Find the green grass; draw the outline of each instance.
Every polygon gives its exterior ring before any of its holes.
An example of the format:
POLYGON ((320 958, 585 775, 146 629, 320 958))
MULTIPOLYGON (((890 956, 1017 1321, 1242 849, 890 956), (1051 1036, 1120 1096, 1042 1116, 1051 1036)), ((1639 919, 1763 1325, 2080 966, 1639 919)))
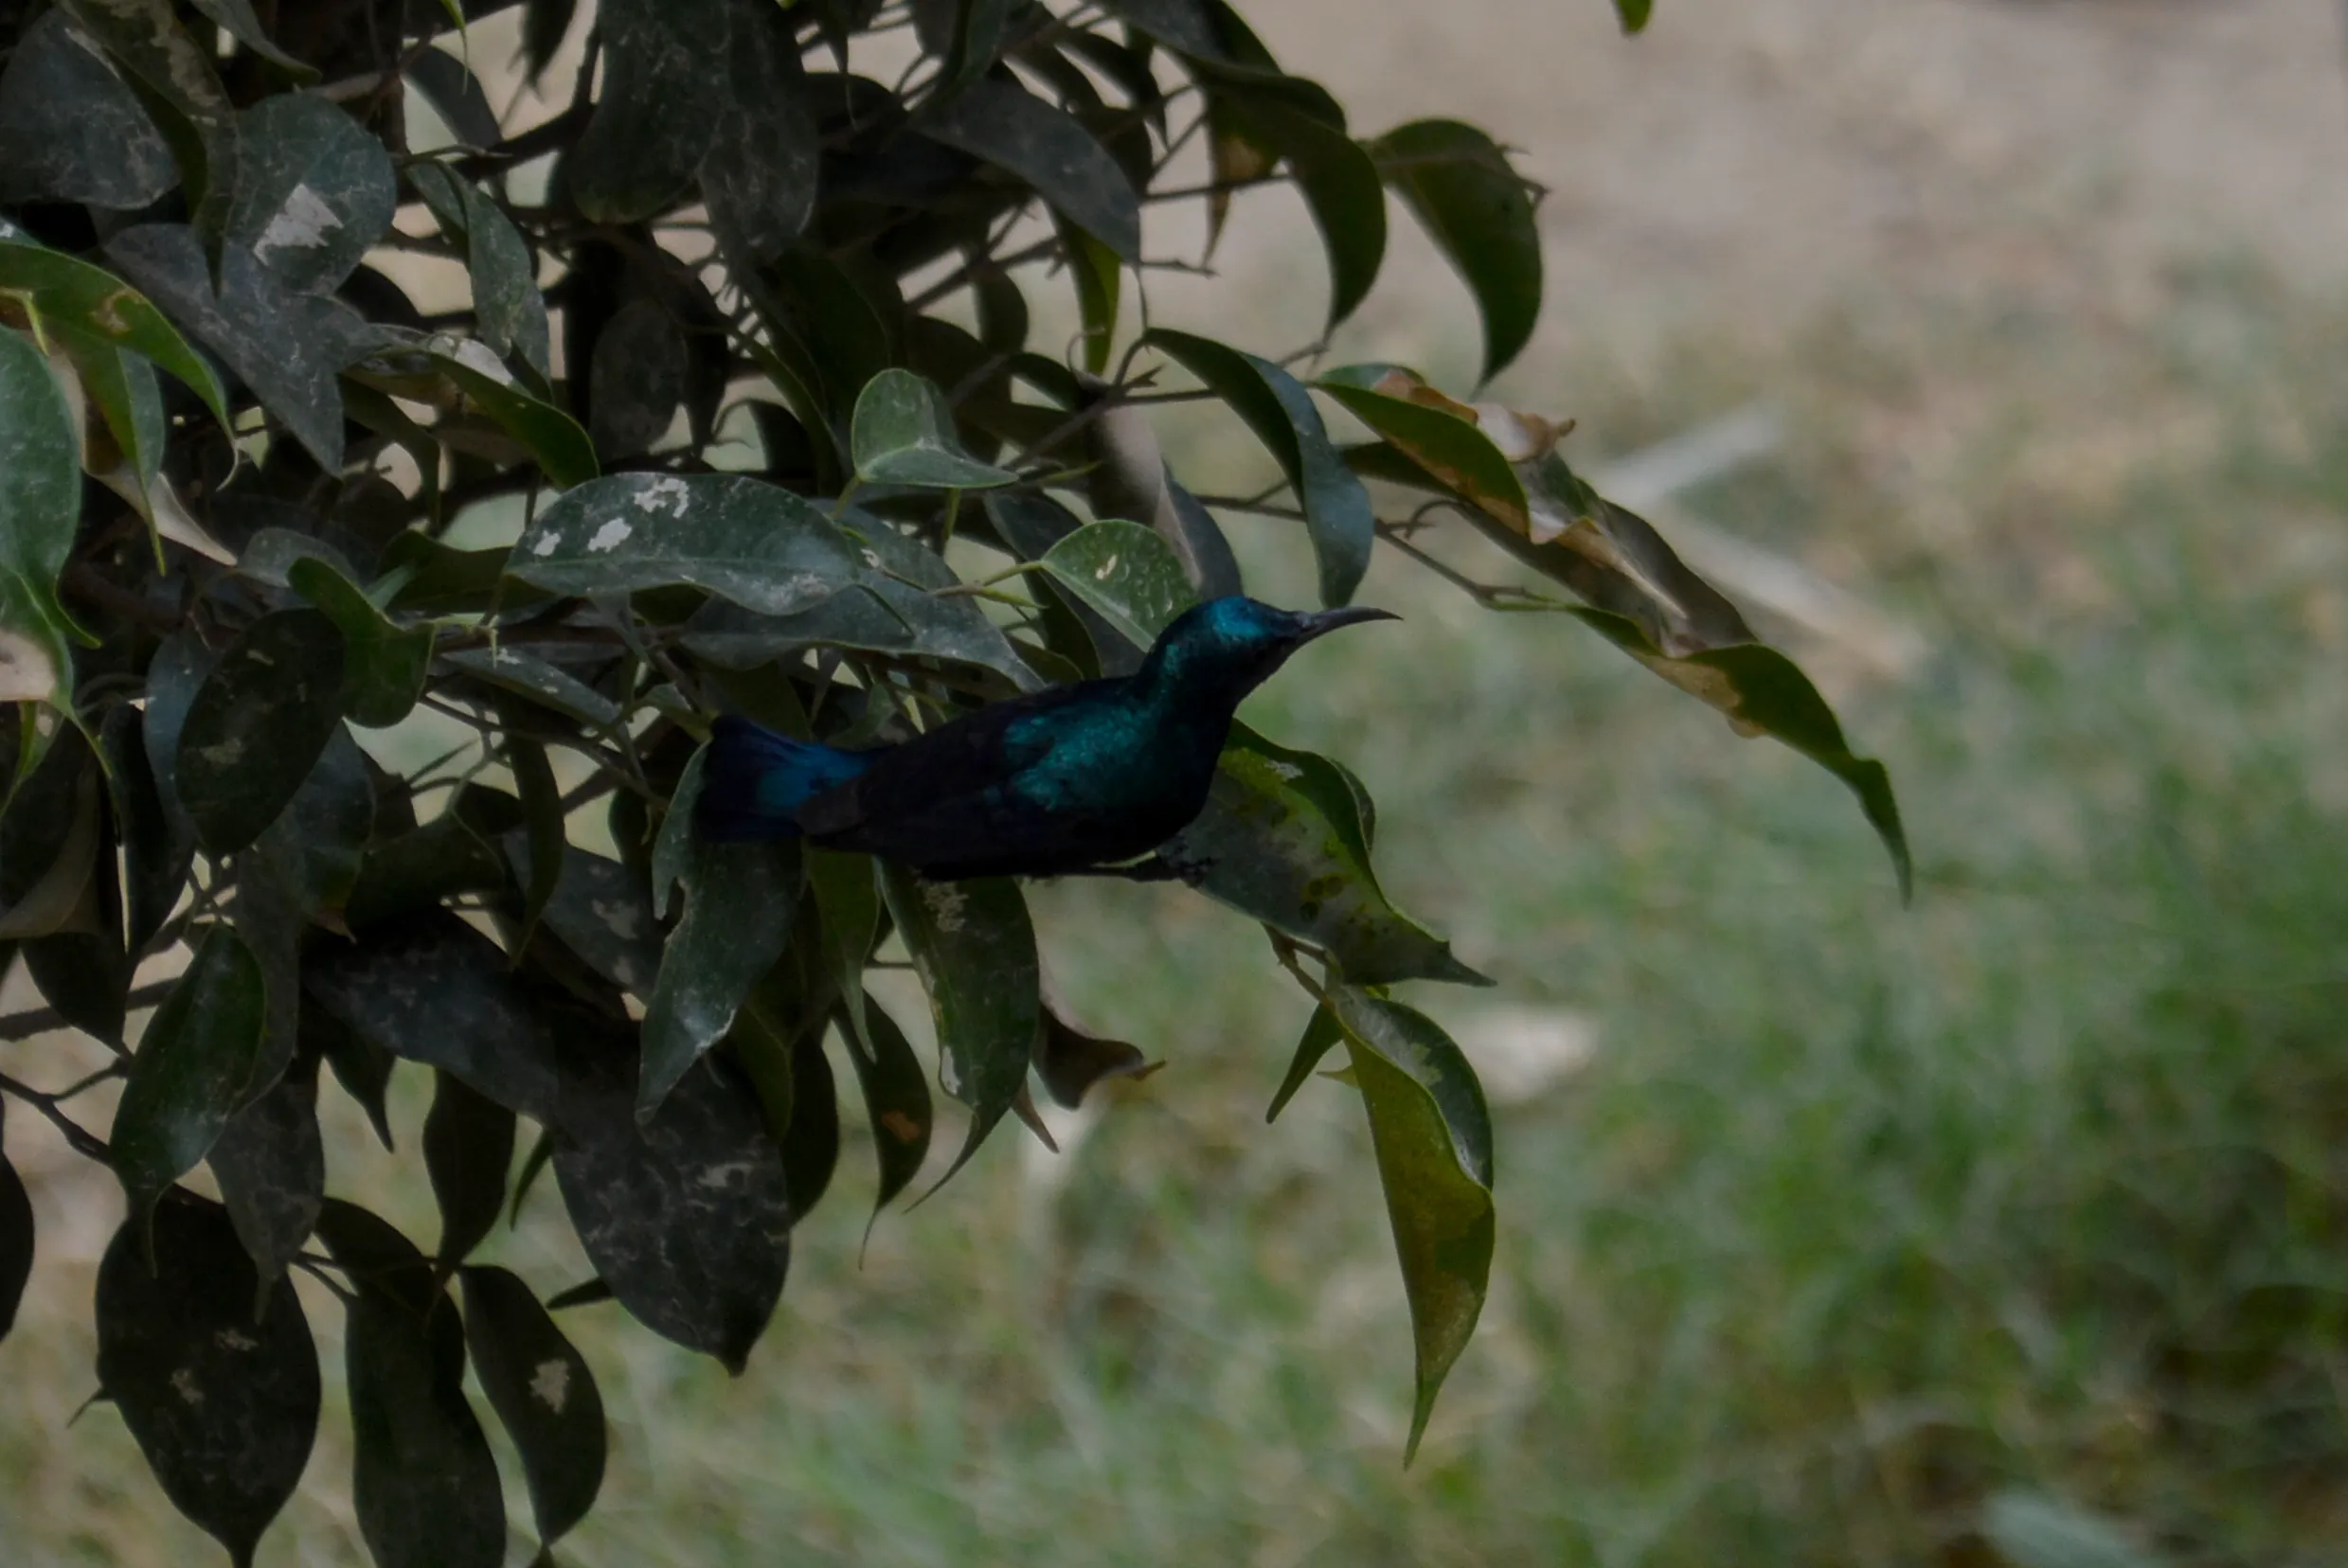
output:
MULTIPOLYGON (((1388 889, 1501 983, 1497 999, 1588 1013, 1602 1030, 1595 1059, 1562 1085, 1499 1110, 1500 1238, 1491 1304, 1407 1471, 1408 1331, 1361 1116, 1343 1087, 1316 1082, 1271 1130, 1261 1116, 1307 1010, 1246 923, 1178 889, 1063 884, 1035 894, 1049 971, 1072 1010, 1171 1063, 1115 1102, 1050 1175, 1012 1130, 926 1207, 884 1218, 859 1268, 869 1148, 852 1137, 833 1194, 802 1228, 781 1314, 740 1381, 594 1307, 569 1317, 601 1376, 618 1439, 602 1505, 560 1554, 570 1563, 1632 1564, 1995 1562, 1975 1533, 1985 1498, 2024 1486, 2105 1512, 2174 1563, 2319 1563, 2348 1551, 2348 686, 2339 675, 2348 627, 2348 330, 2217 274, 2182 280, 2161 329, 2119 336, 2009 314, 1855 314, 1770 355, 1692 354, 1667 402, 1599 384, 1589 424, 1622 445, 1765 389, 1797 410, 1800 439, 1770 471, 1701 498, 1712 513, 1823 561, 1924 627, 1937 652, 1908 685, 1872 687, 1814 649, 1857 742, 1893 766, 1920 864, 1912 910, 1840 786, 1783 750, 1747 740, 1566 620, 1488 616, 1407 568, 1383 565, 1368 595, 1410 617, 1315 648, 1247 713, 1275 738, 1343 756, 1373 790, 1388 889)), ((88 1386, 87 1259, 45 1256, 27 1322, 0 1352, 0 1507, 11 1563, 205 1561, 103 1407, 60 1430, 88 1386)), ((263 1547, 263 1563, 356 1560, 343 1438, 332 1417, 308 1487, 263 1547)), ((429 1204, 341 1118, 333 1178, 429 1238, 429 1204)), ((501 1253, 546 1290, 583 1275, 547 1195, 501 1253)), ((1466 1030, 1496 995, 1419 986, 1409 1000, 1466 1030)), ((1301 583, 1285 540, 1246 542, 1274 588, 1301 583)), ((54 1177, 49 1209, 104 1203, 103 1185, 54 1177)), ((46 1136, 18 1115, 13 1149, 46 1136)))

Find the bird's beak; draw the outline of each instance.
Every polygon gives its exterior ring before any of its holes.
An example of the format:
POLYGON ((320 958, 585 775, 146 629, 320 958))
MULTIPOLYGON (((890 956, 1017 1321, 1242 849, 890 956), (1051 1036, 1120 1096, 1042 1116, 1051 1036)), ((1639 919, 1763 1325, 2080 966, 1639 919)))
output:
POLYGON ((1367 606, 1353 606, 1314 613, 1306 613, 1298 617, 1302 624, 1299 643, 1308 642, 1342 627, 1382 620, 1400 620, 1400 616, 1389 611, 1367 606))

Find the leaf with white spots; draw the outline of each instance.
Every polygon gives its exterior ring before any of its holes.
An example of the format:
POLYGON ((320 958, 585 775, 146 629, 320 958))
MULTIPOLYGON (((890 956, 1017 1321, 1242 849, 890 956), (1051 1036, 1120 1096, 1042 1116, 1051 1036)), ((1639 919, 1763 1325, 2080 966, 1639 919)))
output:
POLYGON ((649 1120, 637 1120, 633 1041, 623 1036, 575 1042, 565 1060, 554 1164, 564 1201, 587 1256, 618 1301, 646 1327, 738 1372, 773 1313, 787 1271, 792 1217, 783 1161, 754 1089, 721 1057, 706 1057, 684 1076, 649 1120))
POLYGON ((0 289, 22 297, 43 335, 62 339, 80 359, 83 349, 112 348, 136 353, 181 381, 198 395, 224 429, 230 424, 224 396, 217 374, 147 296, 109 272, 73 257, 41 247, 20 235, 0 237, 0 289))
POLYGON ((239 114, 240 159, 227 232, 230 242, 244 246, 287 287, 304 294, 327 293, 339 286, 390 224, 397 203, 396 179, 385 147, 333 102, 314 95, 278 93, 265 98, 239 114))
POLYGON ((1054 544, 1043 557, 1043 566, 1052 580, 1095 613, 1139 650, 1147 650, 1170 622, 1198 600, 1174 549, 1155 530, 1131 522, 1107 520, 1078 528, 1054 544))
POLYGON ((44 198, 132 211, 163 196, 176 177, 170 149, 130 87, 117 74, 100 47, 59 9, 43 14, 22 32, 0 80, 0 199, 44 198))
POLYGON ((277 1280, 309 1238, 320 1210, 325 1184, 324 1148, 316 1115, 318 1057, 298 1056, 277 1083, 233 1116, 206 1158, 236 1232, 265 1278, 277 1280))
POLYGON ((882 882, 887 902, 929 996, 939 1041, 939 1080, 945 1092, 972 1111, 971 1131, 947 1177, 959 1169, 1011 1107, 1023 1088, 1043 1016, 1039 965, 1031 918, 1017 883, 1007 878, 984 878, 950 882, 928 882, 903 866, 882 862, 882 882))
POLYGON ((293 801, 342 723, 343 637, 327 616, 313 609, 275 611, 252 622, 232 643, 195 693, 178 740, 175 769, 175 791, 206 847, 218 855, 253 844, 293 801))
MULTIPOLYGON (((542 926, 605 980, 640 998, 649 997, 661 966, 662 945, 646 886, 621 863, 567 845, 553 895, 542 915, 542 926)), ((528 844, 522 833, 508 834, 505 848, 518 875, 527 864, 528 844)))
MULTIPOLYGON (((693 836, 689 842, 679 878, 685 894, 684 916, 669 935, 644 1020, 638 1115, 647 1117, 705 1051, 725 1036, 750 990, 784 950, 803 877, 797 840, 720 844, 693 836)), ((672 821, 690 821, 702 770, 690 769, 670 808, 672 821)))
POLYGON ((554 593, 583 596, 680 585, 696 586, 752 611, 780 615, 811 608, 857 581, 866 568, 839 528, 817 508, 787 489, 740 475, 631 472, 607 476, 578 486, 549 505, 528 526, 507 559, 509 575, 554 593))
POLYGON ((550 336, 547 306, 536 281, 534 258, 523 235, 494 200, 454 170, 438 163, 422 162, 409 168, 408 177, 433 212, 445 237, 465 246, 476 319, 482 341, 497 355, 516 354, 542 376, 547 374, 550 336))
POLYGON ((235 107, 219 78, 212 54, 180 24, 170 0, 62 0, 61 7, 79 32, 97 41, 141 93, 142 102, 170 150, 207 266, 223 259, 227 219, 237 184, 240 139, 235 107))
POLYGON ((96 1309, 99 1379, 174 1506, 224 1544, 235 1564, 248 1565, 259 1538, 297 1487, 314 1443, 320 1405, 320 1373, 311 1332, 296 1292, 282 1276, 265 1287, 222 1207, 183 1192, 173 1192, 152 1216, 152 1266, 148 1224, 134 1215, 117 1230, 99 1268, 96 1309))
POLYGON ((590 1367, 523 1280, 501 1267, 466 1267, 461 1273, 465 1332, 476 1377, 519 1452, 542 1543, 549 1544, 577 1523, 592 1506, 604 1474, 607 1444, 603 1406, 590 1367))

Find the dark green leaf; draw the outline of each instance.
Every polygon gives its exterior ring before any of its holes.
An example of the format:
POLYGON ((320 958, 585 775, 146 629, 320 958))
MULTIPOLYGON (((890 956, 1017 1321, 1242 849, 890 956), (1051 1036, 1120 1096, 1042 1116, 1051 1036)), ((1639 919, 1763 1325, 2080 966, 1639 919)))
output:
POLYGON ((341 724, 343 644, 333 623, 315 610, 279 611, 259 618, 235 639, 197 692, 189 707, 176 753, 174 784, 180 800, 208 850, 224 854, 252 844, 292 802, 341 724))
POLYGON ((502 643, 494 648, 455 650, 442 656, 446 664, 503 691, 525 697, 535 704, 601 731, 620 723, 621 715, 618 704, 553 664, 502 643))
POLYGON ((377 607, 355 583, 323 559, 304 558, 287 567, 287 582, 324 614, 341 634, 344 652, 344 706, 353 722, 371 728, 395 724, 412 710, 421 692, 431 654, 433 634, 429 627, 403 628, 377 607))
POLYGON ((1452 411, 1459 406, 1450 399, 1429 400, 1416 377, 1377 365, 1346 366, 1327 373, 1313 383, 1453 491, 1522 534, 1532 531, 1532 511, 1525 486, 1509 458, 1478 423, 1452 411))
POLYGON ((787 1270, 792 1216, 781 1155, 766 1127, 756 1095, 717 1058, 707 1058, 677 1084, 649 1121, 637 1121, 634 1062, 615 1055, 566 1063, 555 1167, 565 1203, 586 1254, 623 1306, 647 1327, 687 1347, 710 1354, 737 1374, 773 1312, 787 1270))
POLYGON ((1078 1108, 1092 1086, 1109 1078, 1143 1078, 1155 1069, 1138 1048, 1127 1042, 1091 1036, 1069 1024, 1048 1006, 1034 1058, 1035 1071, 1055 1102, 1068 1109, 1078 1108))
POLYGON ((403 74, 404 84, 425 98, 462 146, 481 150, 494 149, 504 138, 495 111, 480 82, 459 57, 436 46, 409 56, 403 74))
POLYGON ((1615 0, 1616 9, 1623 30, 1626 34, 1637 34, 1643 30, 1651 16, 1653 0, 1615 0))
POLYGON ((816 201, 819 146, 795 32, 788 18, 767 0, 728 0, 730 41, 714 134, 698 173, 713 227, 752 262, 767 260, 783 251, 805 228, 816 201))
POLYGON ((563 410, 523 389, 493 353, 477 341, 436 338, 426 347, 430 362, 475 405, 527 451, 557 489, 567 489, 594 479, 600 472, 592 442, 584 430, 563 410))
POLYGON ((436 1071, 434 1098, 421 1138, 425 1164, 442 1223, 437 1257, 443 1271, 453 1269, 488 1237, 503 1208, 516 1133, 515 1113, 477 1093, 457 1076, 443 1069, 436 1071))
POLYGON ((1128 404, 1096 410, 1086 432, 1091 466, 1088 501, 1096 519, 1120 519, 1148 524, 1173 548, 1190 585, 1203 597, 1216 597, 1244 592, 1237 562, 1219 526, 1202 506, 1173 478, 1146 408, 1128 404))
POLYGON ((86 741, 80 729, 63 729, 36 761, 18 757, 18 773, 0 827, 0 941, 75 929, 91 931, 96 925, 88 899, 93 875, 103 851, 101 802, 86 741))
POLYGON ((556 53, 569 29, 577 9, 577 0, 526 0, 522 34, 522 56, 528 66, 528 80, 534 85, 556 53))
POLYGON ((296 914, 337 930, 343 925, 343 914, 359 876, 375 814, 373 785, 366 757, 347 730, 337 727, 290 803, 256 844, 257 852, 268 862, 293 903, 296 914))
POLYGON ((62 0, 62 8, 79 30, 99 42, 144 102, 178 165, 194 228, 205 240, 199 250, 212 268, 223 260, 228 213, 238 182, 239 128, 233 106, 217 75, 212 55, 183 28, 170 0, 62 0))
POLYGON ((437 910, 367 929, 354 943, 326 943, 304 968, 307 990, 336 1019, 396 1055, 452 1071, 488 1097, 544 1123, 553 1118, 557 1052, 554 1028, 543 1007, 494 945, 452 913, 437 910))
POLYGON ((1388 238, 1385 193, 1375 160, 1342 127, 1303 110, 1284 96, 1232 86, 1218 93, 1224 115, 1236 116, 1249 139, 1285 160, 1320 233, 1331 275, 1330 329, 1348 318, 1367 296, 1382 266, 1388 238))
POLYGON ((346 1204, 332 1203, 319 1228, 357 1288, 347 1319, 346 1363, 354 1451, 352 1496, 362 1534, 378 1568, 498 1568, 504 1558, 506 1524, 497 1471, 485 1435, 462 1390, 465 1336, 454 1305, 420 1269, 412 1249, 388 1227, 346 1204), (372 1221, 364 1250, 354 1244, 359 1219, 372 1221))
MULTIPOLYGON (((544 908, 543 924, 589 967, 611 983, 640 997, 649 997, 661 963, 662 945, 646 889, 622 864, 566 846, 553 896, 544 908)), ((525 863, 526 845, 510 836, 509 854, 518 870, 525 863)))
POLYGON ((1138 649, 1147 650, 1171 621, 1198 600, 1177 556, 1157 533, 1137 524, 1115 520, 1094 523, 1072 532, 1047 552, 1042 561, 1049 576, 1138 649))
POLYGON ((1350 784, 1333 762, 1313 754, 1287 750, 1235 725, 1205 811, 1159 852, 1208 894, 1297 938, 1318 945, 1338 960, 1349 979, 1367 986, 1420 977, 1469 984, 1490 983, 1454 957, 1448 945, 1394 909, 1378 886, 1350 784))
POLYGON ((318 73, 311 66, 279 49, 268 37, 253 9, 251 0, 190 0, 197 10, 233 37, 239 44, 291 73, 299 80, 314 80, 318 73))
POLYGON ((561 876, 567 845, 561 789, 545 746, 512 732, 512 719, 508 715, 507 758, 526 814, 522 857, 515 863, 524 897, 523 918, 511 943, 518 953, 527 949, 561 876))
POLYGON ((0 1340, 4 1340, 13 1326, 35 1256, 35 1219, 27 1191, 12 1165, 0 1154, 0 1340))
POLYGON ((419 163, 407 173, 447 237, 464 242, 478 330, 482 341, 500 358, 516 354, 540 376, 547 374, 549 333, 547 307, 536 281, 534 261, 527 241, 498 203, 449 168, 436 163, 419 163))
POLYGON ((782 615, 814 606, 859 579, 863 567, 836 526, 818 508, 782 488, 735 474, 679 475, 634 472, 608 476, 575 488, 546 508, 526 529, 509 556, 507 570, 516 578, 556 593, 581 596, 685 584, 702 588, 753 611, 782 615))
POLYGON ((1456 120, 1433 119, 1407 123, 1378 139, 1372 149, 1389 183, 1407 203, 1474 294, 1484 325, 1485 351, 1481 379, 1488 380, 1516 357, 1531 336, 1540 309, 1543 286, 1540 240, 1532 187, 1510 167, 1500 149, 1484 133, 1456 120))
MULTIPOLYGON (((1088 674, 1126 675, 1138 668, 1142 655, 1136 642, 1072 592, 1057 587, 1048 576, 1037 600, 1044 613, 1043 632, 1053 648, 1088 674), (1093 650, 1090 660, 1083 656, 1086 645, 1093 650)), ((1048 495, 998 492, 986 496, 985 510, 993 528, 1002 543, 1025 562, 1040 562, 1052 547, 1083 526, 1074 513, 1048 495)))
POLYGON ((1332 989, 1328 1003, 1343 1034, 1367 1111, 1411 1312, 1416 1348, 1416 1400, 1407 1457, 1417 1449, 1442 1382, 1471 1337, 1484 1302, 1495 1239, 1491 1125, 1482 1091, 1463 1053, 1437 1025, 1416 1010, 1342 984, 1332 989))
POLYGON ((668 310, 655 299, 636 298, 621 309, 598 336, 592 363, 589 432, 599 452, 608 459, 647 453, 665 437, 685 394, 688 366, 686 344, 668 310))
POLYGON ((589 1365, 518 1276, 500 1268, 468 1267, 462 1271, 465 1333, 476 1377, 519 1452, 542 1542, 549 1544, 575 1525, 592 1506, 603 1478, 607 1441, 602 1403, 589 1365))
POLYGON ((299 1004, 298 1028, 301 1046, 322 1056, 344 1089, 363 1110, 385 1150, 393 1149, 386 1104, 388 1082, 398 1059, 387 1049, 353 1030, 305 993, 299 1004))
POLYGON ((988 668, 1002 674, 1023 691, 1040 686, 1003 633, 971 597, 939 597, 941 592, 959 586, 955 573, 937 553, 905 536, 885 521, 851 508, 840 516, 841 529, 869 569, 863 578, 864 594, 838 596, 821 610, 873 604, 903 625, 907 636, 898 644, 871 644, 988 668))
POLYGON ((233 247, 223 256, 220 289, 215 293, 195 232, 181 225, 144 224, 117 233, 106 242, 106 254, 129 277, 218 354, 325 470, 339 471, 343 449, 343 403, 335 373, 375 345, 379 334, 340 301, 290 291, 242 247, 233 247))
POLYGON ((142 1220, 171 1184, 204 1159, 236 1111, 247 1098, 262 1041, 265 1001, 260 969, 244 943, 224 926, 208 930, 186 971, 152 1019, 134 1055, 114 1123, 113 1160, 134 1221, 142 1220))
POLYGON ((300 293, 325 294, 339 286, 390 224, 397 203, 396 179, 384 146, 334 103, 309 94, 278 94, 263 98, 239 115, 240 155, 227 232, 230 242, 246 247, 286 287, 300 293))
POLYGON ((828 1189, 839 1154, 841 1133, 835 1079, 823 1048, 821 1024, 793 1045, 790 1058, 793 1085, 790 1120, 781 1136, 786 1186, 796 1222, 809 1215, 828 1189))
POLYGON ((194 390, 225 430, 230 421, 219 377, 149 298, 112 275, 85 261, 19 241, 0 241, 0 289, 25 296, 42 330, 75 342, 100 344, 140 354, 194 390))
POLYGON ((1017 477, 1010 472, 976 461, 960 449, 943 396, 934 384, 908 370, 885 369, 863 388, 856 401, 851 429, 851 447, 857 476, 866 483, 938 489, 985 489, 1011 483, 1017 477))
MULTIPOLYGON (((80 509, 81 486, 74 419, 44 358, 24 336, 0 329, 0 700, 71 704, 71 641, 77 630, 57 598, 57 581, 72 547, 80 509)), ((0 244, 0 264, 18 247, 0 244)))
POLYGON ((139 209, 162 196, 176 178, 170 151, 134 92, 123 83, 99 50, 58 9, 45 12, 21 33, 0 81, 0 199, 45 198, 120 210, 139 209))
POLYGON ((1298 1044, 1290 1065, 1266 1113, 1266 1123, 1272 1122, 1294 1096, 1308 1080, 1331 1050, 1342 1042, 1343 1034, 1328 1006, 1317 1008, 1298 1044))
POLYGON ((1318 564, 1323 603, 1334 607, 1349 602, 1367 568, 1374 540, 1374 515, 1366 490, 1330 441, 1317 407, 1301 384, 1273 363, 1203 337, 1155 328, 1143 340, 1183 365, 1246 421, 1280 463, 1301 502, 1318 564))
POLYGON ((236 1233, 265 1281, 278 1281, 312 1234, 323 1201, 325 1181, 324 1149, 316 1116, 317 1058, 300 1055, 269 1090, 236 1113, 206 1156, 236 1233))
POLYGON ((929 136, 1004 169, 1035 190, 1058 214, 1094 237, 1123 261, 1140 259, 1139 208, 1134 188, 1117 161, 1076 118, 1008 80, 978 80, 919 119, 920 129, 929 136))
POLYGON ((986 73, 1001 52, 1007 21, 1013 9, 1013 0, 913 0, 912 12, 917 33, 924 49, 942 60, 938 90, 942 96, 956 93, 986 73))
POLYGON ((861 1050, 866 1029, 864 970, 879 928, 881 902, 874 864, 869 856, 809 846, 802 853, 807 880, 818 912, 824 960, 861 1050))
MULTIPOLYGON (((774 963, 787 940, 802 878, 798 843, 718 844, 691 838, 680 871, 686 900, 684 916, 668 937, 643 1023, 643 1062, 637 1105, 639 1116, 649 1116, 708 1047, 725 1035, 749 990, 774 963)), ((690 821, 701 778, 698 754, 680 783, 671 808, 671 821, 690 821)), ((666 890, 655 878, 655 893, 665 901, 666 890)))
POLYGON ((250 1563, 258 1540, 298 1485, 314 1439, 321 1399, 319 1367, 310 1329, 294 1288, 283 1278, 263 1284, 222 1207, 183 1193, 172 1193, 147 1221, 134 1214, 116 1232, 99 1269, 96 1307, 99 1379, 174 1506, 224 1544, 240 1568, 250 1563))
POLYGON ((621 223, 647 218, 670 204, 691 181, 713 139, 718 116, 710 112, 727 80, 728 21, 726 0, 604 0, 595 18, 602 43, 603 80, 596 113, 565 164, 580 212, 596 223, 621 223))
POLYGON ((873 1212, 874 1217, 917 1176, 927 1155, 933 1126, 932 1101, 918 1056, 896 1023, 869 996, 862 1001, 864 1026, 861 1035, 851 1026, 848 1042, 871 1128, 880 1173, 873 1212))
POLYGON ((1111 246, 1073 224, 1062 223, 1060 230, 1078 296, 1085 370, 1095 376, 1105 375, 1113 349, 1120 311, 1122 271, 1118 255, 1111 246))
POLYGON ((1105 0, 1104 9, 1112 15, 1169 47, 1198 58, 1220 59, 1226 52, 1210 11, 1203 0, 1105 0))
POLYGON ((882 863, 882 882, 887 902, 929 996, 939 1041, 939 1080, 947 1094, 971 1109, 970 1134, 947 1176, 959 1169, 1011 1107, 1023 1086, 1042 1018, 1039 967, 1031 924, 1017 882, 999 877, 933 883, 892 863, 882 863))
POLYGON ((84 397, 103 423, 103 432, 84 427, 83 467, 131 503, 148 524, 157 561, 163 561, 164 525, 177 541, 219 558, 224 554, 170 504, 158 494, 155 483, 168 437, 158 379, 151 363, 96 338, 68 332, 59 334, 53 345, 68 357, 84 397))

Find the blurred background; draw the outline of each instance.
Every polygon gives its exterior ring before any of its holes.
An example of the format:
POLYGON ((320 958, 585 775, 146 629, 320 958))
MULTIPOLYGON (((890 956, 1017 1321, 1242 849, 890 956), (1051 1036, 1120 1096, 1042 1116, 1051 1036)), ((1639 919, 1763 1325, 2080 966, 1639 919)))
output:
MULTIPOLYGON (((1497 1103, 1500 1230, 1490 1305, 1407 1470, 1408 1323, 1357 1100, 1317 1082, 1268 1130, 1262 1115, 1309 1009, 1246 921, 1178 888, 1053 885, 1033 893, 1050 981, 1076 1016, 1168 1063, 1056 1123, 1059 1156, 1008 1130, 938 1199, 865 1230, 871 1151, 853 1125, 832 1197, 801 1228, 780 1314, 740 1381, 596 1306, 565 1316, 599 1372, 618 1435, 601 1504, 559 1554, 569 1564, 1130 1564, 2328 1563, 2348 1560, 2348 48, 2328 0, 1662 0, 1646 37, 1622 41, 1603 0, 1261 0, 1242 8, 1288 68, 1330 85, 1365 134, 1427 114, 1485 125, 1545 184, 1550 299, 1539 338, 1494 395, 1580 424, 1565 451, 1739 593, 1837 702, 1856 748, 1891 765, 1919 860, 1912 909, 1841 787, 1785 750, 1746 739, 1565 619, 1493 615, 1402 561, 1383 561, 1365 594, 1408 622, 1313 649, 1246 714, 1277 739, 1344 757, 1377 796, 1385 884, 1499 987, 1407 989, 1475 1057, 1497 1103)), ((35 1189, 42 1246, 23 1320, 0 1348, 0 1559, 176 1565, 215 1550, 167 1505, 111 1411, 92 1408, 91 1278, 120 1209, 115 1185, 16 1113, 8 1149, 35 1189)), ((1154 283, 1155 316, 1284 354, 1324 310, 1318 246, 1291 193, 1243 194, 1210 277, 1154 283)), ((1328 362, 1390 357, 1464 392, 1479 342, 1468 296, 1403 217, 1384 278, 1328 362)), ((263 1564, 357 1562, 344 1431, 331 1415, 304 1489, 261 1547, 263 1564)), ((429 1238, 432 1209, 329 1091, 331 1182, 429 1238)), ((547 1190, 491 1252, 548 1291, 586 1275, 547 1190)), ((1169 421, 1178 469, 1236 493, 1267 463, 1241 432, 1169 421)), ((1306 566, 1277 523, 1228 520, 1263 594, 1302 599, 1306 566)), ((67 1044, 33 1040, 0 1056, 61 1081, 67 1044)), ((394 1099, 411 1141, 428 1091, 412 1067, 394 1099)), ((1197 255, 1197 228, 1176 216, 1151 249, 1197 255)), ((334 1402, 338 1314, 314 1301, 334 1402)), ((511 41, 478 27, 476 63, 511 41)))

